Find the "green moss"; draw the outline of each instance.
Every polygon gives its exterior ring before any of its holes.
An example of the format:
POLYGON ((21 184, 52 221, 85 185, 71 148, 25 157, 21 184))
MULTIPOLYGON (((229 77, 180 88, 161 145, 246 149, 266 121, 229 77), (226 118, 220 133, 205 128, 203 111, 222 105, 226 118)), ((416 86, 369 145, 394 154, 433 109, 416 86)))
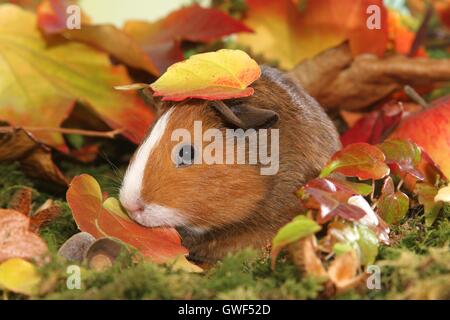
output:
MULTIPOLYGON (((273 272, 270 271, 268 258, 258 258, 255 252, 247 250, 230 256, 210 270, 203 274, 196 274, 173 270, 170 266, 160 266, 146 263, 130 264, 117 263, 114 267, 102 272, 84 271, 83 276, 83 290, 69 290, 64 287, 65 277, 61 271, 65 267, 59 264, 61 260, 57 259, 57 266, 52 269, 59 281, 57 287, 61 292, 53 291, 44 297, 50 299, 299 299, 316 298, 322 288, 319 282, 311 278, 300 279, 296 268, 287 261, 273 272)), ((47 277, 51 274, 47 266, 47 277)))
POLYGON ((40 234, 44 240, 48 243, 49 248, 51 252, 56 252, 66 240, 79 231, 73 218, 69 207, 66 202, 56 201, 56 203, 61 209, 60 215, 49 224, 45 226, 40 230, 40 234))
POLYGON ((25 175, 20 169, 20 165, 16 162, 12 163, 0 164, 0 208, 4 208, 8 207, 9 202, 14 192, 21 188, 25 186, 34 188, 33 182, 25 176, 25 175))

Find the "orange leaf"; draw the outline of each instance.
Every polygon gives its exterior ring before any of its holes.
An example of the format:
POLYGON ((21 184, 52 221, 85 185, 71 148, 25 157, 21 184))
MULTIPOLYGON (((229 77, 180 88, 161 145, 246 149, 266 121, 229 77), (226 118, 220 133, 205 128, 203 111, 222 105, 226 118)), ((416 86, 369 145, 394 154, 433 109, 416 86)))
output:
POLYGON ((47 252, 47 247, 44 241, 35 233, 28 231, 29 227, 29 218, 25 216, 21 213, 13 210, 0 209, 0 262, 13 258, 33 259, 38 260, 47 252))
POLYGON ((329 267, 328 272, 330 279, 335 285, 338 292, 343 292, 350 289, 354 288, 360 285, 364 280, 367 276, 364 272, 359 275, 356 274, 360 266, 359 260, 355 252, 352 250, 336 257, 329 267))
POLYGON ((104 207, 102 193, 99 185, 95 179, 89 175, 83 174, 73 179, 67 192, 67 200, 69 205, 72 210, 73 216, 80 230, 91 234, 97 239, 104 237, 114 237, 136 248, 142 254, 146 257, 155 262, 160 263, 173 259, 180 255, 187 255, 187 250, 181 244, 179 236, 175 229, 169 228, 147 228, 139 225, 129 219, 127 215, 119 210, 109 210, 104 207))
POLYGON ((266 59, 278 61, 281 67, 285 69, 290 69, 303 60, 312 57, 329 48, 336 46, 349 39, 351 52, 355 55, 363 53, 373 53, 380 56, 384 54, 388 43, 387 12, 381 0, 341 0, 337 2, 333 0, 321 0, 307 1, 303 10, 291 0, 268 1, 264 0, 247 0, 248 9, 246 18, 244 22, 256 32, 252 34, 239 36, 239 42, 251 48, 253 52, 263 55, 266 59), (366 12, 370 5, 376 5, 380 10, 380 29, 370 30, 367 26, 367 21, 371 15, 366 12))

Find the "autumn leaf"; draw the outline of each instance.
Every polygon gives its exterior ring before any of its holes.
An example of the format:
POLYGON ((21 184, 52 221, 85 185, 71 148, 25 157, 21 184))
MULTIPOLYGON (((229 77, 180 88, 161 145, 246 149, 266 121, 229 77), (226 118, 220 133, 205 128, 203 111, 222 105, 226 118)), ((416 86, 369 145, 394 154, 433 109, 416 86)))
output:
POLYGON ((147 228, 139 225, 129 219, 127 215, 121 208, 117 200, 111 198, 103 203, 103 198, 100 187, 96 180, 89 175, 83 174, 73 179, 67 192, 67 200, 69 205, 72 210, 73 216, 80 230, 89 233, 97 239, 105 237, 111 237, 119 239, 125 243, 134 247, 144 256, 155 262, 160 263, 175 259, 178 255, 187 255, 187 250, 181 244, 180 238, 175 229, 163 228, 147 228))
POLYGON ((353 58, 349 45, 346 43, 339 46, 325 51, 311 59, 303 62, 290 71, 289 75, 298 80, 308 93, 316 99, 325 109, 344 110, 361 110, 381 101, 395 92, 402 89, 405 85, 416 86, 431 85, 450 80, 450 59, 412 58, 397 54, 391 54, 382 59, 372 55, 359 55, 353 58))
POLYGON ((32 203, 32 189, 27 187, 23 187, 25 188, 21 188, 14 193, 9 203, 8 208, 15 211, 19 212, 27 216, 30 214, 32 203))
POLYGON ((383 142, 398 125, 402 119, 403 111, 402 105, 398 103, 389 103, 384 105, 379 109, 366 114, 355 123, 351 128, 341 135, 341 141, 344 146, 354 143, 363 142, 371 144, 377 144, 383 142))
POLYGON ((85 15, 81 15, 82 19, 80 29, 68 29, 67 24, 68 16, 67 11, 67 7, 72 4, 71 1, 63 0, 43 0, 37 10, 37 19, 39 28, 48 34, 53 35, 57 34, 62 36, 69 40, 82 42, 100 49, 110 54, 120 61, 132 67, 145 70, 153 74, 159 74, 159 72, 151 59, 135 40, 121 30, 114 26, 109 24, 98 25, 90 24, 88 19, 85 15))
POLYGON ((31 296, 38 292, 40 281, 41 283, 41 278, 35 266, 29 262, 22 259, 17 258, 13 258, 6 261, 0 264, 0 289, 31 296))
POLYGON ((205 43, 219 39, 225 36, 240 32, 250 32, 252 31, 241 22, 218 10, 209 8, 203 8, 195 4, 190 6, 182 8, 171 13, 166 17, 153 23, 142 21, 127 21, 124 26, 123 30, 135 40, 144 50, 155 64, 159 74, 164 73, 171 64, 185 59, 181 48, 182 41, 198 42, 205 43))
POLYGON ((11 210, 0 209, 0 262, 13 258, 18 258, 40 260, 47 251, 47 247, 44 241, 36 234, 29 231, 29 218, 17 211, 11 210))
POLYGON ((328 269, 328 273, 329 277, 332 282, 336 287, 337 293, 341 293, 357 287, 363 283, 365 278, 366 278, 366 274, 362 273, 358 275, 359 265, 359 260, 355 252, 352 250, 336 257, 330 265, 328 269))
POLYGON ((438 196, 439 189, 433 185, 426 183, 418 183, 415 187, 414 192, 417 194, 419 203, 424 207, 425 224, 430 227, 434 222, 439 214, 443 206, 442 202, 438 196))
POLYGON ((446 202, 450 203, 450 186, 440 188, 437 194, 434 199, 435 202, 440 202, 438 201, 446 202))
POLYGON ((261 74, 260 66, 244 52, 239 50, 222 49, 216 52, 204 53, 191 56, 188 60, 172 65, 155 83, 151 84, 155 96, 162 96, 164 100, 179 101, 189 98, 198 98, 208 100, 220 100, 232 98, 246 97, 253 94, 254 89, 248 86, 259 78, 261 74))
POLYGON ((399 173, 403 179, 407 173, 413 177, 418 180, 424 180, 423 174, 416 168, 421 161, 422 153, 420 148, 415 144, 407 140, 388 139, 382 143, 376 146, 382 150, 386 157, 386 162, 390 167, 393 173, 399 173))
POLYGON ((54 204, 53 200, 49 199, 45 203, 35 211, 30 217, 30 231, 37 232, 44 226, 52 221, 61 214, 61 208, 57 205, 54 204))
MULTIPOLYGON (((315 236, 311 235, 289 245, 289 251, 291 255, 295 265, 306 275, 321 278, 327 278, 327 273, 323 265, 321 260, 317 254, 317 248, 315 236)), ((274 260, 271 261, 274 263, 274 260)))
MULTIPOLYGON (((429 107, 422 111, 411 115, 403 120, 395 131, 391 135, 391 139, 408 139, 415 143, 425 150, 431 157, 441 168, 443 172, 446 176, 450 176, 450 164, 448 160, 450 152, 450 96, 446 96, 432 102, 429 107)), ((448 59, 446 61, 450 63, 448 59)))
POLYGON ((345 200, 351 196, 357 194, 366 196, 373 192, 373 188, 370 184, 353 182, 349 181, 344 178, 336 178, 328 177, 326 178, 320 178, 314 179, 310 181, 306 184, 306 187, 316 188, 324 191, 333 192, 337 192, 345 195, 345 200))
POLYGON ((7 133, 1 133, 1 126, 0 129, 0 161, 19 161, 25 173, 30 176, 50 181, 63 186, 67 185, 66 179, 57 166, 53 162, 50 148, 41 143, 30 133, 22 129, 13 129, 7 133))
MULTIPOLYGON (((152 119, 151 113, 141 100, 133 93, 113 90, 114 85, 131 83, 123 66, 112 66, 107 55, 81 43, 67 42, 51 47, 46 43, 43 36, 36 27, 36 15, 13 5, 5 4, 0 6, 0 71, 3 80, 0 85, 0 120, 4 120, 17 127, 28 126, 58 128, 72 110, 76 100, 86 104, 111 127, 123 129, 123 134, 135 142, 139 142, 144 136, 152 119)), ((35 136, 45 143, 62 148, 64 144, 60 133, 36 131, 35 136)))
POLYGON ((381 0, 364 0, 356 2, 352 0, 342 0, 337 3, 330 0, 321 0, 307 1, 304 10, 300 10, 293 0, 268 1, 262 0, 246 0, 248 8, 244 23, 254 30, 254 34, 244 34, 239 36, 238 42, 243 45, 248 46, 254 53, 263 55, 266 59, 278 61, 280 66, 285 69, 290 69, 303 60, 313 57, 323 51, 336 46, 348 40, 353 54, 372 53, 383 55, 387 47, 388 34, 387 23, 387 12, 381 0), (367 26, 368 15, 367 8, 371 5, 377 5, 380 10, 380 29, 370 30, 367 26))
POLYGON ((355 143, 348 146, 334 154, 331 159, 322 171, 320 177, 326 177, 334 172, 338 172, 346 176, 357 177, 362 180, 371 179, 381 179, 390 173, 389 168, 385 163, 385 156, 377 147, 364 143, 355 143))
POLYGON ((351 204, 348 204, 347 201, 350 195, 344 193, 334 192, 329 192, 307 186, 304 191, 315 201, 306 203, 307 208, 314 209, 318 209, 319 213, 316 220, 321 224, 324 224, 335 217, 340 217, 345 220, 353 221, 357 221, 363 218, 366 214, 363 210, 351 204))
POLYGON ((385 181, 382 191, 382 193, 377 203, 378 212, 381 217, 389 224, 396 224, 400 222, 400 220, 404 218, 408 212, 409 208, 409 197, 401 191, 395 191, 392 179, 389 176, 385 181))

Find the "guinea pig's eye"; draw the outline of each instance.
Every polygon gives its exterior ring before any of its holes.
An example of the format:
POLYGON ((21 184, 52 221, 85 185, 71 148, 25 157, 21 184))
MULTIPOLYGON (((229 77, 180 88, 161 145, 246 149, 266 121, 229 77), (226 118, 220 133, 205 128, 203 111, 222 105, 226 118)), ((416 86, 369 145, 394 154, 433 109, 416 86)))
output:
POLYGON ((177 167, 180 167, 192 165, 194 163, 195 155, 195 150, 194 146, 190 144, 185 144, 187 145, 183 145, 176 150, 175 151, 175 163, 177 167))

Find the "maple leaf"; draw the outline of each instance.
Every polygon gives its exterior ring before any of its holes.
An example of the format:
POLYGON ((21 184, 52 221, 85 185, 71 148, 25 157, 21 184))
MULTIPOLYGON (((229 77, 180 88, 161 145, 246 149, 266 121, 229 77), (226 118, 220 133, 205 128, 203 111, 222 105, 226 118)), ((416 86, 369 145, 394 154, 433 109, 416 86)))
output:
POLYGON ((154 83, 149 86, 154 90, 154 96, 163 96, 163 100, 181 101, 187 98, 197 98, 209 100, 220 100, 232 98, 245 97, 252 95, 254 92, 253 88, 247 87, 259 78, 261 74, 260 66, 244 52, 239 50, 222 49, 216 52, 212 52, 194 55, 185 61, 177 63, 172 66, 154 83))
POLYGON ((132 221, 123 210, 117 200, 112 198, 108 199, 104 202, 100 187, 96 180, 88 175, 84 174, 74 178, 71 183, 66 196, 74 218, 80 230, 89 233, 97 239, 105 237, 111 237, 116 238, 131 246, 135 247, 143 256, 148 258, 155 262, 162 263, 176 258, 181 255, 187 255, 187 250, 181 244, 179 236, 175 229, 167 228, 147 228, 139 225, 132 221))
POLYGON ((256 32, 254 34, 240 35, 238 39, 239 43, 250 47, 254 53, 262 54, 267 60, 277 60, 283 69, 290 69, 303 60, 312 57, 329 48, 334 47, 349 39, 352 54, 371 53, 382 55, 386 49, 388 37, 387 24, 387 12, 381 0, 364 0, 356 2, 352 0, 342 0, 337 3, 330 0, 321 0, 307 1, 303 10, 299 9, 297 5, 291 0, 268 1, 262 0, 247 0, 248 9, 244 22, 256 32), (370 30, 366 24, 369 17, 365 10, 371 5, 377 5, 381 14, 381 29, 370 30))
POLYGON ((151 59, 134 39, 116 27, 110 24, 96 25, 90 23, 88 18, 83 13, 80 29, 68 29, 67 24, 68 14, 67 7, 71 5, 73 1, 61 0, 43 0, 37 10, 37 19, 39 28, 47 34, 53 35, 58 34, 70 40, 82 42, 91 45, 104 51, 110 54, 122 62, 132 67, 145 70, 153 74, 158 74, 158 71, 154 63, 151 59))
POLYGON ((241 22, 216 9, 203 8, 195 4, 190 6, 182 8, 171 13, 166 17, 153 23, 142 21, 129 21, 125 23, 123 30, 139 43, 155 64, 160 74, 166 71, 169 66, 176 62, 183 60, 184 56, 180 45, 182 41, 200 42, 204 43, 219 39, 225 36, 241 32, 251 32, 251 30, 241 22))
MULTIPOLYGON (((123 66, 112 66, 107 55, 81 43, 67 42, 49 47, 42 35, 36 27, 36 15, 13 5, 5 4, 0 6, 0 71, 3 80, 0 84, 0 119, 6 121, 15 126, 58 127, 71 111, 76 100, 85 103, 111 127, 123 129, 123 134, 134 142, 139 142, 145 134, 152 119, 151 112, 134 93, 113 91, 115 85, 131 82, 123 66)), ((40 132, 34 134, 42 141, 56 147, 63 147, 62 136, 58 133, 40 132)))

